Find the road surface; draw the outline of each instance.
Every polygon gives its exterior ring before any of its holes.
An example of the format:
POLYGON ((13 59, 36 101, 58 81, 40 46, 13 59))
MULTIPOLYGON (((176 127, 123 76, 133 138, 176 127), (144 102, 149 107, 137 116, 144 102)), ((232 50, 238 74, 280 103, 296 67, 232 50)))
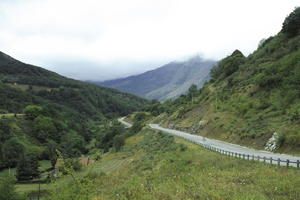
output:
POLYGON ((123 118, 119 118, 118 121, 122 124, 127 128, 129 128, 133 126, 129 123, 125 121, 124 120, 125 117, 121 117, 123 118))
POLYGON ((254 149, 234 144, 225 142, 218 140, 206 138, 201 136, 195 135, 180 131, 165 128, 161 127, 157 124, 149 124, 150 128, 157 130, 176 136, 186 139, 192 142, 213 150, 229 155, 246 159, 253 159, 254 155, 254 159, 267 162, 267 163, 278 164, 278 159, 280 159, 279 162, 280 165, 287 165, 287 161, 289 166, 299 167, 299 162, 300 158, 299 156, 295 156, 283 154, 274 153, 266 151, 254 149), (269 159, 272 158, 272 162, 271 159, 269 159))
MULTIPOLYGON (((291 166, 295 167, 300 168, 300 157, 291 155, 274 153, 266 151, 253 149, 235 144, 230 143, 218 140, 208 138, 172 129, 164 128, 157 124, 147 124, 150 128, 161 131, 165 133, 171 134, 171 135, 183 138, 189 141, 202 146, 209 149, 220 152, 220 153, 232 156, 250 160, 257 160, 268 163, 273 164, 285 166, 291 166)), ((124 121, 124 117, 117 120, 128 128, 132 126, 130 123, 124 121)))

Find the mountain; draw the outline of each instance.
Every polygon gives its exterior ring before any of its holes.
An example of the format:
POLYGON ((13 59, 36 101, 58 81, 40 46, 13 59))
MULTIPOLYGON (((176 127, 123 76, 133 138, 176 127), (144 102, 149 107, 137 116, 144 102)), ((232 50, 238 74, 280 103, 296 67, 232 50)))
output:
POLYGON ((187 92, 188 88, 193 84, 195 84, 199 87, 201 87, 205 81, 209 80, 209 72, 212 67, 217 63, 211 60, 204 60, 197 56, 186 61, 180 62, 172 62, 154 70, 153 70, 137 75, 119 79, 101 82, 96 82, 96 84, 109 87, 118 89, 118 90, 134 94, 149 99, 156 99, 162 101, 169 99, 173 99, 187 92))
POLYGON ((269 141, 274 144, 271 150, 300 154, 300 92, 299 88, 300 82, 300 8, 297 8, 292 14, 285 19, 282 29, 278 34, 263 41, 253 53, 246 57, 238 50, 234 51, 231 55, 221 60, 211 71, 211 80, 200 89, 190 93, 175 100, 166 102, 162 104, 152 105, 146 110, 155 115, 160 115, 153 121, 162 124, 166 127, 170 127, 182 130, 187 130, 193 133, 254 147, 264 149, 270 150, 270 146, 266 145, 269 141))
POLYGON ((92 147, 97 148, 103 131, 101 127, 105 126, 108 120, 127 114, 140 109, 145 105, 149 103, 149 101, 133 95, 117 91, 118 90, 98 86, 75 80, 64 77, 56 73, 31 65, 23 63, 1 52, 0 53, 0 169, 17 166, 19 161, 29 154, 31 159, 33 155, 39 159, 52 160, 57 157, 56 149, 60 151, 63 157, 77 157, 88 152, 88 144, 94 140, 92 147))
MULTIPOLYGON (((0 53, 0 81, 7 86, 23 90, 25 92, 33 96, 53 101, 54 102, 71 108, 88 117, 93 117, 100 114, 108 117, 113 116, 119 116, 133 111, 147 103, 147 100, 136 97, 136 96, 120 92, 114 89, 97 86, 68 78, 62 76, 56 73, 46 70, 42 68, 23 63, 1 52, 0 53)), ((24 106, 19 106, 15 107, 2 105, 2 108, 10 112, 21 112, 24 106)), ((22 100, 18 102, 22 105, 22 100)))

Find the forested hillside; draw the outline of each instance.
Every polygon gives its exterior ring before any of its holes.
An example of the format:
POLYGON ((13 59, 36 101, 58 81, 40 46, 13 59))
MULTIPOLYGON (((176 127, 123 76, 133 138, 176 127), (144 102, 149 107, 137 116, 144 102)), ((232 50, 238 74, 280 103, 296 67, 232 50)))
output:
POLYGON ((16 167, 21 160, 39 160, 43 159, 50 160, 55 164, 57 154, 56 150, 61 151, 63 157, 77 157, 88 152, 87 145, 101 134, 103 134, 103 126, 106 126, 108 120, 117 117, 122 116, 142 108, 148 101, 144 99, 112 89, 97 86, 66 78, 55 73, 47 70, 20 62, 3 53, 0 53, 0 168, 16 167))
POLYGON ((300 8, 298 8, 285 19, 281 32, 276 35, 262 41, 256 51, 246 57, 238 49, 229 56, 220 61, 218 65, 211 70, 211 80, 204 85, 200 90, 190 90, 190 93, 175 100, 166 102, 160 105, 152 106, 147 110, 158 116, 156 121, 173 128, 188 130, 197 134, 243 144, 260 148, 264 148, 266 143, 272 135, 275 135, 277 145, 275 150, 300 154, 300 134, 299 130, 300 110, 300 93, 299 89, 300 77, 300 8))
MULTIPOLYGON (((97 115, 104 115, 109 117, 121 115, 131 112, 144 105, 147 101, 130 94, 122 93, 116 90, 103 87, 99 87, 64 77, 52 72, 39 67, 37 67, 23 63, 14 59, 3 53, 0 53, 0 81, 11 87, 20 89, 31 95, 52 101, 69 107, 80 112, 82 114, 87 115, 90 117, 94 117, 97 115)), ((23 107, 18 106, 14 107, 10 105, 5 106, 5 102, 9 104, 11 100, 4 101, 4 103, 1 108, 5 109, 10 112, 20 112, 23 107)), ((22 99, 17 99, 17 101, 22 104, 22 99)), ((5 98, 5 93, 2 93, 4 100, 5 98)), ((33 98, 36 104, 37 98, 33 98)))

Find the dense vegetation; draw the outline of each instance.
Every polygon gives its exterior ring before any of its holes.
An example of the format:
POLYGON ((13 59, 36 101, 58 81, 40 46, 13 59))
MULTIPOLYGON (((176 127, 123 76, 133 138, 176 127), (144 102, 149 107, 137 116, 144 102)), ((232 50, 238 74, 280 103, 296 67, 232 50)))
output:
POLYGON ((116 90, 85 83, 67 78, 41 68, 25 64, 10 57, 0 52, 0 82, 7 84, 5 85, 0 83, 1 96, 0 109, 4 109, 8 112, 15 112, 20 113, 24 107, 24 105, 33 104, 45 104, 54 103, 66 106, 68 108, 76 111, 85 117, 92 118, 101 118, 103 115, 109 118, 129 113, 143 106, 147 101, 130 94, 122 93, 116 90), (24 90, 22 92, 15 90, 10 91, 11 87, 24 90))
MULTIPOLYGON (((33 179, 39 176, 38 165, 38 160, 51 160, 53 167, 57 157, 57 150, 60 150, 62 156, 66 158, 74 157, 78 157, 89 152, 87 145, 93 141, 98 139, 104 130, 96 128, 106 125, 110 119, 127 114, 144 106, 148 101, 129 94, 122 93, 115 90, 97 86, 66 78, 54 73, 41 68, 25 64, 14 59, 0 52, 0 169, 11 168, 17 168, 16 176, 18 180, 24 180, 33 179)), ((122 130, 116 129, 113 136, 120 134, 122 130)), ((106 150, 112 146, 107 145, 106 150)), ((99 144, 97 147, 102 148, 99 144)))

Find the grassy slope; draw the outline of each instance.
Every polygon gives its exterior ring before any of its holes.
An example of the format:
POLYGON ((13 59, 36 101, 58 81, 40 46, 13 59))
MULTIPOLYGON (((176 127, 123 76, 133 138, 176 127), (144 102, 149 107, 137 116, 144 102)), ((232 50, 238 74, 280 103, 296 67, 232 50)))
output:
POLYGON ((172 124, 178 127, 190 127, 199 125, 199 120, 207 120, 209 123, 197 132, 197 134, 241 144, 258 148, 262 148, 275 131, 280 134, 282 139, 282 143, 278 151, 299 154, 300 152, 300 134, 299 129, 300 109, 300 105, 298 85, 299 84, 300 36, 288 38, 281 33, 275 37, 268 40, 253 53, 243 60, 243 63, 239 64, 232 74, 225 75, 227 68, 234 65, 234 55, 228 57, 215 68, 217 72, 212 80, 208 83, 194 96, 193 100, 187 96, 173 101, 169 101, 163 104, 164 109, 166 113, 161 114, 160 119, 155 121, 162 123, 166 127, 172 124))
MULTIPOLYGON (((300 199, 300 171, 298 170, 266 165, 254 161, 250 162, 229 157, 212 152, 190 143, 183 140, 155 132, 146 128, 137 135, 128 138, 125 146, 122 152, 106 154, 101 161, 79 173, 76 177, 81 177, 89 172, 91 178, 87 182, 83 187, 89 191, 89 196, 85 199, 128 199, 132 200, 153 199, 300 199)), ((58 196, 49 197, 59 199, 70 198, 74 191, 71 186, 75 182, 67 178, 61 178, 58 182, 58 187, 62 193, 58 196)))

